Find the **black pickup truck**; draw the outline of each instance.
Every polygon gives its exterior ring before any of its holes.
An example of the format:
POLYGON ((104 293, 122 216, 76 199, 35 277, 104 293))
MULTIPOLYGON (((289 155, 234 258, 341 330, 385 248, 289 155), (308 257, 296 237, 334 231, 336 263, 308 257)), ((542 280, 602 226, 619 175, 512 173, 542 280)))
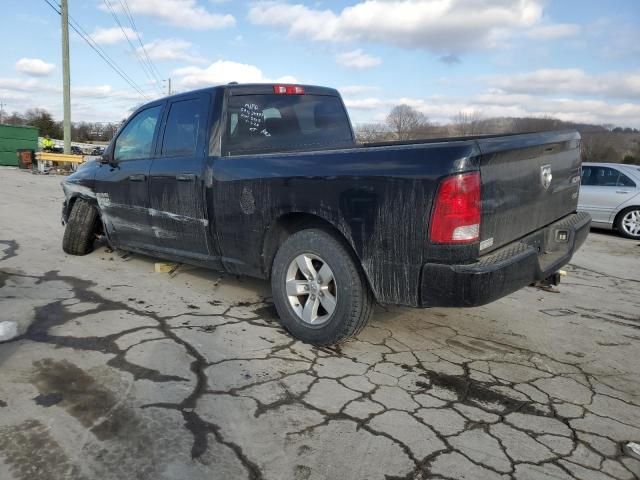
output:
POLYGON ((297 338, 319 345, 337 343, 359 332, 370 318, 373 302, 420 307, 468 307, 486 304, 532 283, 552 277, 585 241, 591 217, 576 211, 581 170, 579 133, 550 132, 357 145, 345 107, 336 89, 299 85, 229 84, 172 96, 143 105, 125 122, 100 160, 90 162, 64 180, 63 251, 77 256, 90 252, 95 235, 105 235, 114 248, 271 280, 274 303, 284 326, 297 338))

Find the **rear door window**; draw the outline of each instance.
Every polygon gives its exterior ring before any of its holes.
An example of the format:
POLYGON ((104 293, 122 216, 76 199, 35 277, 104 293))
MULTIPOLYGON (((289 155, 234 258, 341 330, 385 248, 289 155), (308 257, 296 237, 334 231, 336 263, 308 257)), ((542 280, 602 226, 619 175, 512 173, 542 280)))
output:
POLYGON ((187 156, 195 154, 198 143, 198 137, 200 133, 203 119, 201 103, 197 97, 193 99, 176 101, 171 104, 167 118, 162 145, 162 156, 187 156))
POLYGON ((636 185, 634 181, 630 178, 621 172, 620 173, 620 177, 619 175, 617 186, 628 187, 635 187, 636 185))
POLYGON ((229 97, 227 109, 227 129, 225 137, 225 153, 229 155, 320 149, 326 147, 342 147, 351 146, 353 142, 350 124, 343 106, 338 97, 315 95, 241 95, 229 97))

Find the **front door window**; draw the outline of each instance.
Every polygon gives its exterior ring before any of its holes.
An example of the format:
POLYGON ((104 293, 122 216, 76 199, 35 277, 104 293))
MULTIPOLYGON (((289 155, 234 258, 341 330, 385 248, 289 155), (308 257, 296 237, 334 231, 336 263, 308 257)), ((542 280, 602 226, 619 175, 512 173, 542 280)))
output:
POLYGON ((155 128, 161 112, 162 107, 160 105, 143 110, 138 113, 125 127, 116 140, 114 151, 114 158, 116 161, 151 158, 153 142, 155 128))

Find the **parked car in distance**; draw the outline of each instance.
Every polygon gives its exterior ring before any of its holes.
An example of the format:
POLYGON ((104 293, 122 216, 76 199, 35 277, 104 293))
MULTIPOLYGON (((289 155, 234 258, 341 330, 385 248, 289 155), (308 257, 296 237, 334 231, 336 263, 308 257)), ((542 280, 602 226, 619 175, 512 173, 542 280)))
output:
POLYGON ((80 147, 76 146, 71 146, 70 149, 71 154, 76 155, 83 155, 84 152, 83 151, 80 147))
POLYGON ((582 167, 582 180, 579 197, 578 210, 591 214, 593 227, 616 230, 622 236, 633 239, 640 239, 640 166, 610 163, 584 163, 582 167))
POLYGON ((90 153, 91 156, 99 156, 103 155, 104 151, 104 148, 102 147, 95 147, 90 153))
POLYGON ((373 302, 421 307, 468 307, 486 304, 535 282, 560 278, 558 272, 585 240, 591 223, 588 213, 576 213, 580 180, 580 135, 574 131, 471 137, 357 145, 343 101, 335 89, 305 85, 231 84, 171 96, 140 107, 121 128, 99 161, 89 162, 63 181, 65 196, 63 251, 79 256, 89 252, 96 234, 104 234, 115 248, 271 280, 274 303, 284 326, 296 337, 317 345, 335 344, 357 334, 370 318, 373 302))

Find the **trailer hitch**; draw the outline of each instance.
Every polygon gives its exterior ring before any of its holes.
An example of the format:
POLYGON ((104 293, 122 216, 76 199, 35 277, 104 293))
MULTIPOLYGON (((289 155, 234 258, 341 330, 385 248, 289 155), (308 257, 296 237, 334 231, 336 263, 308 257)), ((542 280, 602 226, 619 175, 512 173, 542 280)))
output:
POLYGON ((560 291, 557 289, 552 288, 557 287, 560 283, 562 277, 567 275, 566 271, 562 270, 558 270, 552 274, 542 280, 536 282, 531 285, 533 286, 551 292, 557 293, 560 291))

